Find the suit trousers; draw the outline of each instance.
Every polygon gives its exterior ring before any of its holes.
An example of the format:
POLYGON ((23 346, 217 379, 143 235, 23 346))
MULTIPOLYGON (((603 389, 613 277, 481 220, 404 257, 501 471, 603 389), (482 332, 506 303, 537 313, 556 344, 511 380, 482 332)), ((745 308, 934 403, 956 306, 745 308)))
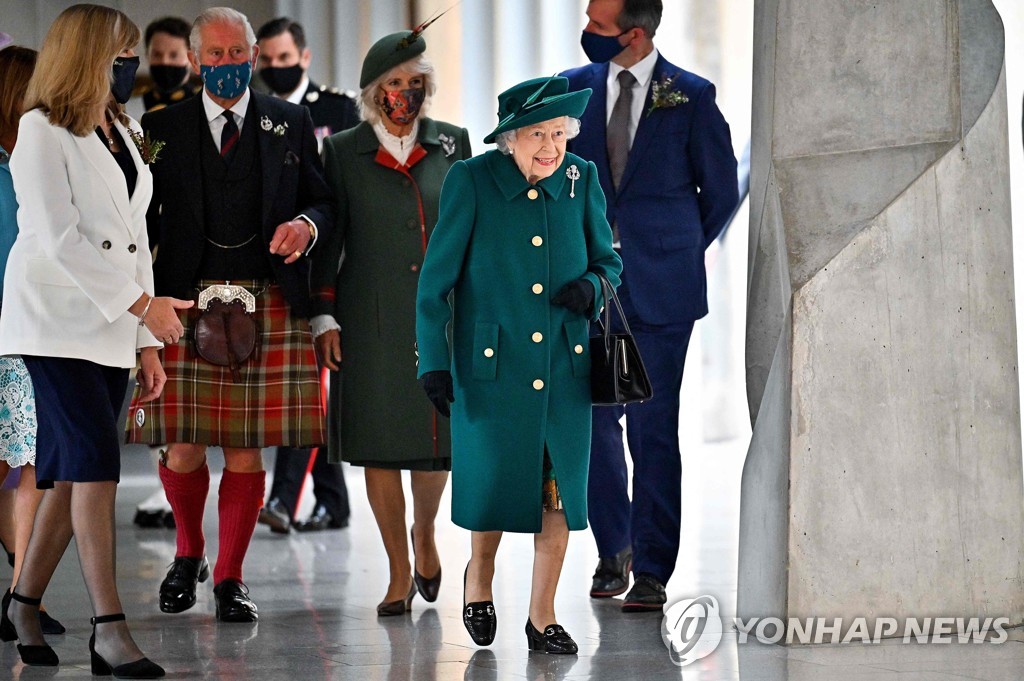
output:
MULTIPOLYGON (((618 292, 626 316, 652 383, 654 397, 646 402, 620 406, 593 408, 592 449, 588 487, 589 519, 601 557, 610 557, 632 545, 634 574, 650 573, 665 585, 674 570, 679 548, 681 513, 681 459, 678 434, 681 384, 687 348, 693 327, 693 320, 669 327, 646 325, 634 314, 625 283, 618 292), (626 435, 633 464, 633 500, 628 495, 628 476, 620 420, 624 413, 626 421, 626 435)), ((617 314, 613 313, 613 328, 622 329, 617 314)))
MULTIPOLYGON (((308 466, 312 450, 286 447, 277 447, 273 484, 268 499, 278 498, 284 505, 293 519, 297 509, 300 494, 308 466)), ((336 521, 348 520, 350 513, 348 494, 341 465, 329 463, 325 445, 318 450, 311 472, 314 496, 317 504, 323 505, 336 521)))

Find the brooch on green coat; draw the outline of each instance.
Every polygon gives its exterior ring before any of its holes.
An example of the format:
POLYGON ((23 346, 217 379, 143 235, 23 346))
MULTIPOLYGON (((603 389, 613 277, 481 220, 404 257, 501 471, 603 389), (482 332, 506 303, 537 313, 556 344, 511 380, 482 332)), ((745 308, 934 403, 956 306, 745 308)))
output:
POLYGON ((566 175, 571 181, 570 199, 575 197, 574 189, 576 180, 580 179, 581 175, 579 170, 575 164, 568 166, 566 173, 566 175))

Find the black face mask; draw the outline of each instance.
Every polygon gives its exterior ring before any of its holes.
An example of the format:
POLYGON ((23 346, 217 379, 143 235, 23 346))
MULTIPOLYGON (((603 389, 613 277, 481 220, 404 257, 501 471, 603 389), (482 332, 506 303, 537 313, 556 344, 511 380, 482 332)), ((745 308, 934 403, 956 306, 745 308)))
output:
POLYGON ((259 75, 268 87, 275 93, 279 95, 284 95, 293 92, 298 86, 304 73, 302 67, 298 64, 286 67, 266 67, 259 71, 259 75))
POLYGON ((139 67, 140 62, 139 57, 116 57, 113 63, 112 70, 112 82, 111 91, 116 101, 121 104, 127 103, 131 96, 135 81, 136 72, 139 67))
POLYGON ((190 69, 186 66, 164 65, 151 65, 149 70, 152 79, 157 89, 164 92, 168 92, 177 88, 184 84, 190 69))

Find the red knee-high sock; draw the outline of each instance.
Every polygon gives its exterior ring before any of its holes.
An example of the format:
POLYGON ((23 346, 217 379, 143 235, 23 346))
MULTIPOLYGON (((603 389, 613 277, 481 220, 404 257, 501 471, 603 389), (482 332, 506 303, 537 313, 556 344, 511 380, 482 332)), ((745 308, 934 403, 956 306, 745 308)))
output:
POLYGON ((242 565, 257 522, 259 511, 262 505, 265 487, 265 471, 244 473, 236 472, 225 469, 220 483, 218 504, 219 516, 219 549, 214 571, 214 585, 219 584, 225 579, 232 579, 242 581, 242 565))
POLYGON ((203 532, 203 515, 209 489, 210 477, 208 466, 205 462, 197 470, 187 473, 174 472, 162 463, 158 467, 160 479, 173 512, 176 528, 176 557, 201 558, 205 553, 205 538, 203 532))

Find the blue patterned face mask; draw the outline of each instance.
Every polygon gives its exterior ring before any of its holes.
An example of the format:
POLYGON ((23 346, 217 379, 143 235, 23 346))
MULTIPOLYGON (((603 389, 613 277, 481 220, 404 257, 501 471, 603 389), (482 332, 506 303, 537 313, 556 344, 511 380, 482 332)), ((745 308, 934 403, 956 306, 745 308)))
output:
POLYGON ((215 66, 200 65, 201 76, 206 88, 211 95, 226 99, 233 99, 243 94, 249 84, 252 74, 252 63, 247 61, 239 64, 223 64, 215 66))

